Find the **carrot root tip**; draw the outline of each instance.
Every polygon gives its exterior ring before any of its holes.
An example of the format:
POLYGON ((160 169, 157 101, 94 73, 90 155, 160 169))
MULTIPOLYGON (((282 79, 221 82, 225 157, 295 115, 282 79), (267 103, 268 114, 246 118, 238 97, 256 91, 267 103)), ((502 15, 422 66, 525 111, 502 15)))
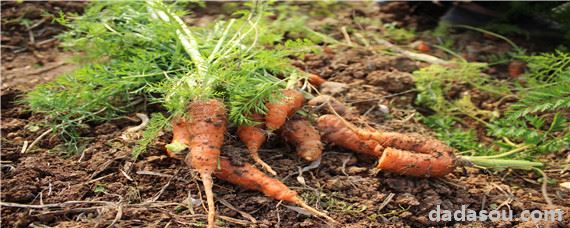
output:
POLYGON ((252 155, 253 160, 258 164, 262 166, 266 171, 275 176, 278 174, 271 168, 271 166, 266 163, 258 156, 252 155))
POLYGON ((215 226, 215 214, 216 216, 215 208, 215 204, 213 190, 213 182, 212 178, 210 174, 201 174, 202 180, 204 186, 204 190, 206 194, 207 199, 208 211, 208 228, 214 228, 215 226))
POLYGON ((297 204, 301 207, 308 211, 312 214, 316 216, 324 218, 329 221, 333 223, 338 224, 338 222, 334 219, 323 212, 320 211, 306 204, 304 201, 300 200, 299 200, 297 204))

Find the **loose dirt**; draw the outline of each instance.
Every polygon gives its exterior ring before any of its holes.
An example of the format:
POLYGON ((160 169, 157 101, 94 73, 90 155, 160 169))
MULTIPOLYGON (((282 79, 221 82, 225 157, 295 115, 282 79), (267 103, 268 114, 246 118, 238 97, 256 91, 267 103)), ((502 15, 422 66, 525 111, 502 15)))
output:
MULTIPOLYGON (((171 226, 181 227, 204 225, 206 215, 201 188, 197 174, 182 163, 164 156, 163 148, 170 140, 170 132, 164 132, 137 161, 131 158, 130 153, 141 133, 125 134, 126 128, 139 124, 134 114, 112 122, 88 126, 85 136, 88 143, 79 155, 65 155, 55 136, 49 135, 28 152, 22 153, 22 145, 30 143, 48 128, 41 125, 42 116, 30 113, 18 100, 31 87, 73 68, 72 64, 49 68, 71 54, 59 50, 54 44, 42 50, 42 56, 55 56, 52 60, 37 57, 31 50, 16 52, 2 48, 2 83, 1 168, 2 175, 1 201, 31 205, 46 205, 72 201, 81 201, 69 205, 41 209, 1 207, 2 224, 8 227, 26 227, 32 225, 42 225, 65 227, 101 227, 113 224, 119 227, 134 226, 158 227, 171 226), (39 69, 31 59, 46 61, 39 69), (87 203, 82 201, 105 201, 99 204, 87 203), (41 69, 46 71, 33 73, 41 69)), ((325 150, 321 164, 315 169, 298 174, 299 168, 309 165, 295 156, 294 150, 278 139, 272 137, 261 151, 261 157, 277 171, 278 178, 297 191, 312 205, 326 211, 345 227, 453 226, 458 227, 534 227, 538 224, 511 221, 464 223, 434 223, 429 220, 428 213, 438 205, 443 209, 456 210, 465 205, 474 210, 493 208, 510 209, 517 215, 523 210, 548 209, 541 192, 538 175, 532 172, 506 171, 494 173, 469 168, 457 170, 444 178, 434 179, 404 177, 373 170, 375 159, 356 155, 340 148, 328 146, 325 150)), ((348 84, 347 88, 333 96, 351 105, 362 117, 353 121, 368 124, 380 129, 433 135, 430 130, 415 120, 413 102, 415 96, 412 72, 427 64, 395 56, 382 55, 362 48, 348 48, 327 49, 320 55, 308 55, 294 63, 331 81, 348 84)), ((220 226, 250 226, 255 219, 257 227, 325 227, 326 223, 320 219, 303 215, 256 192, 246 191, 222 181, 216 181, 215 187, 220 226)), ((552 183, 547 188, 557 208, 564 211, 564 221, 549 225, 563 227, 570 223, 570 192, 552 183)), ((223 151, 224 155, 243 162, 251 162, 244 146, 233 136, 228 136, 223 151)), ((563 163, 567 152, 562 151, 543 158, 553 167, 563 163)), ((357 11, 372 18, 392 18, 385 10, 371 9, 357 11)), ((20 35, 20 30, 12 30, 2 34, 2 45, 20 35)), ((570 176, 553 170, 548 175, 559 182, 570 181, 570 176)), ((53 9, 55 3, 25 3, 39 9, 53 9)), ((349 20, 351 14, 358 10, 345 9, 338 20, 349 20)), ((5 13, 12 5, 2 3, 2 27, 5 31, 5 13)), ((23 45, 30 40, 14 42, 13 46, 23 45)), ((38 27, 53 26, 47 22, 38 27)))

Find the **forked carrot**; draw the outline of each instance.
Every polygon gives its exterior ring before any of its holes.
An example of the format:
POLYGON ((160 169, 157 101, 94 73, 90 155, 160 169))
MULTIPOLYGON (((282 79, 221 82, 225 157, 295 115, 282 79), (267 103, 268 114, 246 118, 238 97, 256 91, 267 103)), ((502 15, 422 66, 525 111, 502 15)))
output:
POLYGON ((285 123, 288 117, 294 114, 297 110, 301 108, 304 102, 304 97, 302 93, 296 90, 290 89, 283 89, 282 92, 284 97, 276 102, 270 102, 266 104, 267 110, 265 117, 265 121, 266 127, 270 130, 276 130, 282 127, 285 123))
POLYGON ((360 138, 358 134, 349 129, 341 119, 334 115, 324 115, 318 118, 317 125, 322 134, 322 138, 326 141, 347 149, 363 154, 376 157, 380 157, 384 148, 377 142, 373 140, 364 140, 360 138))
POLYGON ((455 167, 455 160, 453 156, 447 153, 429 154, 414 153, 409 151, 400 150, 392 148, 386 148, 383 152, 376 167, 382 170, 391 172, 403 175, 425 177, 442 177, 453 171, 455 167))
POLYGON ((416 176, 426 176, 438 177, 443 176, 451 172, 455 166, 455 158, 452 148, 435 139, 428 139, 423 137, 391 132, 380 132, 373 130, 365 130, 357 128, 336 115, 324 115, 319 118, 318 123, 319 129, 323 132, 323 136, 326 140, 356 152, 365 153, 375 156, 379 158, 378 168, 403 175, 416 176))
POLYGON ((438 140, 424 137, 420 135, 399 133, 395 132, 383 132, 372 130, 357 129, 356 133, 358 134, 361 139, 369 140, 370 139, 374 140, 378 142, 385 147, 391 147, 403 150, 413 151, 426 154, 444 153, 449 154, 453 154, 453 149, 449 146, 438 140))
MULTIPOLYGON (((259 149, 266 140, 267 138, 265 131, 263 129, 263 124, 259 124, 251 126, 245 125, 240 125, 237 130, 237 133, 241 141, 245 144, 247 148, 254 161, 259 164, 267 171, 273 175, 277 175, 277 173, 266 163, 259 157, 259 149)), ((255 121, 263 121, 263 116, 259 114, 254 114, 250 117, 255 121)))
POLYGON ((245 164, 241 166, 234 165, 227 159, 221 157, 220 162, 221 169, 215 172, 214 175, 218 178, 237 185, 243 188, 258 191, 273 199, 285 201, 299 206, 307 210, 312 214, 326 219, 332 222, 337 223, 334 219, 322 212, 308 205, 298 196, 297 192, 293 191, 280 181, 274 178, 269 177, 259 170, 249 164, 245 164))
POLYGON ((320 158, 322 153, 323 145, 321 141, 321 138, 319 133, 308 120, 304 119, 289 119, 283 127, 280 133, 285 140, 290 143, 294 145, 297 151, 298 156, 308 161, 314 161, 320 158))
POLYGON ((188 123, 188 127, 190 134, 190 152, 185 159, 186 164, 195 169, 200 173, 206 195, 208 207, 208 227, 213 227, 215 224, 215 212, 214 195, 212 189, 213 185, 212 174, 218 166, 218 162, 220 154, 220 149, 223 144, 224 138, 224 134, 226 130, 226 111, 222 102, 215 99, 194 101, 188 106, 190 119, 188 123))
POLYGON ((424 137, 420 135, 399 133, 395 132, 381 132, 371 128, 366 130, 356 127, 339 116, 333 115, 325 115, 327 119, 336 120, 335 122, 340 122, 341 125, 356 133, 361 140, 373 140, 385 147, 391 147, 399 149, 417 152, 426 154, 443 153, 453 154, 453 148, 438 140, 424 137))

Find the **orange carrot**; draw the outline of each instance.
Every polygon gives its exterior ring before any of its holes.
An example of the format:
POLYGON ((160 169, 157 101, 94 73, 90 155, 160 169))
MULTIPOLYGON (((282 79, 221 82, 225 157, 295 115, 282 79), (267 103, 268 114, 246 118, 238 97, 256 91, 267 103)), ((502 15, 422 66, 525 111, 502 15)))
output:
POLYGON ((278 101, 271 103, 266 104, 267 110, 265 117, 266 127, 270 130, 275 130, 281 128, 286 121, 287 118, 295 113, 299 109, 302 107, 304 100, 303 94, 301 92, 291 89, 285 89, 281 92, 283 92, 284 97, 278 101))
POLYGON ((327 219, 328 220, 336 223, 336 221, 324 213, 317 210, 309 206, 299 197, 297 193, 289 188, 279 180, 269 177, 259 170, 249 164, 245 164, 241 166, 232 165, 230 161, 221 157, 220 162, 221 169, 214 173, 216 177, 234 184, 246 189, 258 191, 273 199, 285 201, 299 206, 307 210, 313 214, 327 219))
POLYGON ((314 86, 318 87, 325 82, 326 82, 326 80, 320 76, 316 74, 309 73, 309 77, 308 79, 309 83, 313 85, 314 86))
POLYGON ((313 126, 310 122, 304 119, 292 119, 287 121, 281 131, 282 137, 288 142, 293 144, 296 148, 298 156, 308 161, 312 161, 316 160, 321 157, 323 146, 321 140, 320 134, 313 126))
POLYGON ((444 153, 432 154, 423 154, 400 150, 392 148, 386 148, 379 160, 377 168, 382 170, 404 175, 426 177, 442 177, 453 171, 455 167, 454 157, 449 154, 444 153))
MULTIPOLYGON (((267 138, 265 131, 263 129, 263 124, 259 124, 252 126, 244 125, 240 125, 237 130, 237 133, 240 139, 246 146, 254 161, 259 164, 267 171, 273 175, 277 175, 277 173, 266 163, 260 158, 258 153, 259 149, 266 140, 267 138)), ((254 121, 263 121, 263 116, 259 114, 254 114, 251 116, 254 121)))
POLYGON ((344 122, 338 117, 334 115, 324 115, 318 118, 317 125, 318 129, 322 132, 322 138, 326 141, 347 149, 363 154, 376 157, 380 157, 384 148, 377 142, 373 140, 364 140, 360 139, 359 135, 354 132, 346 126, 344 122))
POLYGON ((218 162, 220 154, 220 149, 224 140, 224 134, 226 130, 226 111, 223 103, 218 100, 213 99, 192 102, 188 107, 189 111, 190 120, 188 124, 188 128, 190 132, 190 141, 189 146, 191 150, 185 159, 186 164, 194 168, 200 173, 206 195, 208 207, 208 227, 213 227, 215 224, 215 212, 214 197, 212 189, 213 185, 212 174, 218 166, 218 162))
POLYGON ((365 130, 357 128, 342 120, 341 118, 334 115, 324 115, 319 118, 318 122, 318 126, 323 134, 323 138, 328 141, 357 152, 379 157, 379 161, 378 168, 387 171, 410 176, 429 176, 438 177, 443 176, 451 172, 455 166, 455 157, 452 148, 435 139, 430 139, 418 136, 392 132, 380 132, 372 130, 365 130))
POLYGON ((172 142, 166 146, 166 152, 169 157, 175 158, 179 160, 183 160, 181 152, 188 149, 188 145, 190 145, 190 135, 189 131, 187 127, 187 123, 184 119, 180 118, 176 118, 172 121, 172 125, 173 133, 172 142))
POLYGON ((420 135, 410 134, 406 134, 394 132, 381 132, 374 130, 368 130, 358 129, 357 132, 361 139, 365 139, 367 140, 371 139, 379 142, 382 146, 387 147, 391 147, 403 150, 413 151, 426 154, 433 154, 438 153, 453 154, 453 149, 449 146, 438 140, 424 137, 420 135))
POLYGON ((358 137, 362 140, 373 140, 379 143, 384 147, 391 147, 403 150, 413 151, 426 154, 442 153, 453 154, 454 150, 449 146, 438 140, 424 137, 420 135, 399 133, 395 132, 382 132, 371 129, 367 130, 358 128, 345 121, 339 117, 334 115, 325 115, 321 117, 325 123, 322 124, 323 127, 334 123, 345 127, 357 134, 358 137))

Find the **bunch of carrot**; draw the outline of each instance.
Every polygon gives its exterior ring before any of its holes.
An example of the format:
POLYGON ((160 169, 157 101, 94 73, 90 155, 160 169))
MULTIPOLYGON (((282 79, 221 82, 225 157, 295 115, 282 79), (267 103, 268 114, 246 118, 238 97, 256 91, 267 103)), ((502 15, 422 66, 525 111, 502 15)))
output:
MULTIPOLYGON (((193 64, 192 70, 180 78, 173 85, 178 89, 170 89, 164 96, 166 101, 171 101, 170 106, 176 107, 172 122, 173 136, 172 142, 165 147, 168 156, 182 160, 200 174, 207 200, 208 210, 208 227, 215 227, 215 207, 212 175, 249 189, 261 191, 273 198, 302 206, 315 215, 334 221, 333 219, 307 205, 291 190, 278 180, 271 178, 249 165, 242 167, 233 166, 228 162, 220 158, 228 117, 225 101, 228 105, 230 119, 236 113, 241 116, 252 110, 263 110, 265 113, 252 113, 249 117, 254 120, 254 125, 239 125, 237 133, 250 152, 253 160, 275 176, 275 171, 259 157, 258 151, 270 132, 277 131, 290 143, 296 147, 300 156, 308 160, 318 159, 322 151, 322 146, 319 133, 309 122, 295 119, 287 122, 304 104, 304 94, 295 89, 296 77, 290 77, 283 81, 291 82, 284 86, 280 80, 269 74, 257 75, 261 68, 255 64, 257 51, 244 53, 243 46, 257 47, 256 42, 244 44, 248 41, 246 34, 257 35, 259 33, 240 32, 243 27, 233 26, 235 20, 230 20, 224 30, 219 34, 220 38, 215 43, 215 48, 210 52, 202 53, 198 37, 170 7, 160 0, 146 0, 147 6, 151 13, 153 19, 168 23, 176 30, 177 39, 193 64), (251 107, 244 103, 236 102, 237 97, 247 97, 248 93, 259 99, 251 107), (275 94, 278 99, 271 99, 265 94, 260 96, 256 94, 265 91, 275 94), (222 75, 211 75, 211 72, 218 72, 220 66, 225 66, 222 75), (248 63, 240 62, 232 65, 231 60, 250 59, 248 63), (225 89, 219 89, 221 81, 225 82, 225 89), (267 90, 256 90, 257 86, 267 88, 267 90), (229 61, 225 64, 215 64, 219 61, 229 61), (229 39, 232 29, 236 33, 229 39), (307 137, 313 137, 312 141, 308 143, 307 137), (224 90, 226 95, 221 95, 220 90, 224 90), (235 71, 240 73, 226 73, 235 71), (256 82, 256 86, 250 86, 256 82)), ((254 12, 255 16, 246 19, 251 31, 260 24, 261 12, 254 12)), ((257 10, 262 10, 262 4, 258 4, 257 10)), ((234 124, 241 123, 232 118, 234 124)), ((266 54, 261 56, 267 58, 266 54)))
MULTIPOLYGON (((229 102, 230 120, 236 112, 243 117, 248 113, 254 124, 250 125, 239 125, 247 121, 231 121, 238 124, 237 134, 248 149, 254 161, 263 167, 267 172, 276 175, 275 171, 259 157, 259 150, 270 134, 275 132, 296 148, 298 156, 308 161, 314 161, 321 157, 323 146, 321 137, 326 141, 352 150, 378 158, 378 168, 403 175, 441 177, 451 172, 457 164, 453 149, 437 140, 399 133, 360 129, 353 126, 337 115, 324 115, 317 119, 318 131, 310 121, 296 114, 304 105, 305 98, 303 93, 295 89, 296 77, 286 77, 287 85, 278 84, 281 80, 274 75, 255 75, 260 69, 256 64, 250 65, 249 71, 244 71, 239 74, 211 75, 211 72, 231 72, 228 68, 221 71, 215 68, 227 64, 214 64, 243 57, 242 46, 248 32, 240 33, 231 38, 225 39, 232 27, 233 21, 228 22, 213 50, 204 56, 194 35, 182 20, 159 0, 146 0, 154 19, 171 23, 176 30, 177 38, 194 64, 192 71, 177 79, 175 86, 187 86, 192 92, 186 93, 180 88, 165 94, 166 100, 173 97, 180 97, 170 104, 178 107, 177 113, 172 122, 173 138, 166 151, 169 156, 182 160, 200 174, 206 195, 208 207, 208 227, 213 227, 215 223, 215 207, 212 175, 245 188, 262 192, 273 199, 286 201, 300 206, 317 216, 333 221, 331 217, 309 206, 300 199, 295 192, 278 180, 268 176, 251 165, 237 166, 220 156, 228 119, 224 102, 229 102), (233 88, 231 83, 227 83, 227 97, 217 90, 217 84, 226 80, 237 83, 233 88), (259 98, 252 106, 237 102, 239 97, 247 97, 254 93, 253 98, 259 98), (261 96, 254 96, 263 91, 250 86, 254 82, 264 84, 269 92, 261 96), (276 92, 278 99, 274 100, 264 96, 276 92), (187 116, 178 114, 186 109, 187 116), (270 86, 276 81, 279 86, 270 86), (258 81, 250 79, 258 76, 258 81), (190 101, 186 108, 186 99, 190 101), (189 151, 185 156, 182 152, 189 151), (235 81, 230 80, 237 77, 235 81)), ((323 86, 327 81, 315 74, 306 74, 308 83, 315 87, 323 86)), ((333 112, 341 111, 350 112, 339 102, 335 103, 332 98, 320 99, 329 105, 333 112)), ((238 71, 244 68, 240 61, 233 70, 238 71)), ((256 26, 259 21, 247 21, 249 25, 256 26)), ((255 59, 255 53, 248 56, 255 59)), ((286 70, 280 73, 292 73, 286 70)))
MULTIPOLYGON (((289 202, 301 206, 313 214, 334 222, 332 218, 321 212, 309 206, 300 199, 295 192, 276 179, 270 177, 248 164, 242 167, 232 165, 229 161, 220 157, 221 148, 226 130, 227 117, 223 102, 216 99, 192 101, 188 107, 188 119, 177 118, 172 122, 173 134, 172 142, 165 147, 167 155, 176 159, 182 159, 180 153, 189 147, 190 151, 184 159, 186 164, 199 172, 204 186, 208 204, 208 223, 211 228, 215 221, 215 212, 212 175, 245 188, 262 192, 272 198, 289 202)), ((252 126, 239 126, 237 132, 240 138, 248 148, 254 160, 261 165, 269 172, 276 175, 272 168, 259 158, 258 150, 266 139, 265 128, 272 129, 279 129, 284 138, 296 146, 299 156, 307 160, 315 160, 319 158, 323 148, 318 131, 313 127, 309 121, 300 119, 286 121, 291 116, 303 105, 304 97, 299 91, 288 89, 283 91, 283 98, 273 103, 267 103, 268 111, 264 116, 257 114, 252 115, 253 119, 262 122, 252 126)))
MULTIPOLYGON (((402 175, 422 177, 442 177, 452 172, 456 166, 478 164, 486 166, 512 167, 517 165, 521 168, 542 165, 525 161, 491 159, 472 157, 459 157, 454 155, 454 149, 438 140, 416 135, 357 128, 338 115, 322 115, 317 120, 317 129, 308 120, 295 114, 304 104, 304 95, 295 89, 283 89, 281 98, 264 104, 268 111, 264 114, 255 113, 249 116, 255 121, 253 125, 239 125, 237 131, 238 136, 248 149, 254 161, 260 165, 269 173, 276 175, 275 171, 259 157, 259 149, 267 139, 269 133, 275 131, 289 143, 295 146, 298 156, 308 161, 313 161, 320 158, 323 148, 323 141, 340 146, 361 154, 378 158, 377 169, 402 175)), ((274 199, 288 202, 301 206, 313 214, 333 222, 334 219, 304 203, 295 192, 278 180, 266 175, 248 163, 242 166, 233 165, 229 160, 219 157, 226 129, 226 111, 222 102, 215 99, 191 102, 188 108, 189 119, 177 118, 172 122, 173 140, 167 147, 167 155, 181 160, 179 153, 189 148, 190 152, 185 159, 186 163, 198 171, 202 178, 208 202, 208 217, 209 227, 214 225, 215 211, 212 187, 212 175, 247 189, 259 191, 274 199)), ((329 104, 334 114, 336 109, 329 104)))

